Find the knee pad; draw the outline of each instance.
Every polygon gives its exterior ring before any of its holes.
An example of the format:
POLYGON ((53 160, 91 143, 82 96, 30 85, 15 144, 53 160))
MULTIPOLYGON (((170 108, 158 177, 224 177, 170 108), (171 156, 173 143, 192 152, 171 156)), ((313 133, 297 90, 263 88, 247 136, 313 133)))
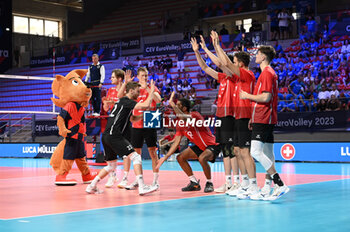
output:
POLYGON ((273 162, 275 162, 275 158, 273 150, 273 143, 265 143, 263 149, 263 153, 273 162))
POLYGON ((111 162, 107 162, 107 166, 105 167, 104 168, 105 171, 109 173, 115 171, 115 170, 117 166, 117 162, 115 161, 111 162))
POLYGON ((234 158, 235 156, 233 151, 234 147, 233 144, 222 144, 221 147, 223 155, 224 158, 228 157, 230 158, 234 158))
POLYGON ((132 160, 133 164, 134 165, 138 164, 142 164, 141 154, 140 156, 139 154, 135 152, 131 155, 130 159, 132 160))
POLYGON ((272 165, 273 164, 271 160, 263 153, 263 149, 264 143, 261 142, 256 140, 252 140, 251 145, 251 154, 253 158, 257 160, 257 161, 261 163, 261 164, 264 168, 267 171, 272 165))

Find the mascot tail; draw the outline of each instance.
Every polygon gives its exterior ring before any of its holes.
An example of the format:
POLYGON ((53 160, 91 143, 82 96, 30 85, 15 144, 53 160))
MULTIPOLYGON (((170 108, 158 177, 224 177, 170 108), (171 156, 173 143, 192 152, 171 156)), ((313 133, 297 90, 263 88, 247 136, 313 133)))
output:
POLYGON ((61 164, 61 163, 63 159, 64 148, 66 143, 66 139, 63 139, 58 145, 55 150, 50 160, 50 164, 58 176, 61 164))

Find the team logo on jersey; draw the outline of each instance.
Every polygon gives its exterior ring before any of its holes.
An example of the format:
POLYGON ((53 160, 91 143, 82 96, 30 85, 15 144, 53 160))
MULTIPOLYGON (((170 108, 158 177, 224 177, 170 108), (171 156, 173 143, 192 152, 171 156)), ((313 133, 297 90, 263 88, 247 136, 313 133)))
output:
POLYGON ((157 129, 161 128, 161 113, 158 109, 157 111, 144 111, 143 118, 143 127, 146 128, 155 128, 157 129))

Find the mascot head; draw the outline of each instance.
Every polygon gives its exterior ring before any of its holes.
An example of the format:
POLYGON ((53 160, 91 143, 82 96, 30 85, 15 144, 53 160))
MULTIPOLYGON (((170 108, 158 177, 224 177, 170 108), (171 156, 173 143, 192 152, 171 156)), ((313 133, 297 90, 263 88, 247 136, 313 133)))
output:
POLYGON ((91 97, 92 93, 91 89, 87 88, 85 84, 82 82, 82 78, 87 74, 88 70, 74 70, 70 72, 65 76, 60 75, 56 75, 56 76, 52 84, 52 91, 54 95, 58 97, 58 99, 52 97, 51 99, 55 105, 62 108, 69 102, 78 102, 81 106, 86 107, 91 97))

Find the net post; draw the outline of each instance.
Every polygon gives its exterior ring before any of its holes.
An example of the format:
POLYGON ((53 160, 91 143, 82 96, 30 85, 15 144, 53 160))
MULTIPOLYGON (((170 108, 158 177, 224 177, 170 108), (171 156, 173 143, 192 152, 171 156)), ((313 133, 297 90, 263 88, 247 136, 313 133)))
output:
POLYGON ((10 112, 9 117, 9 123, 8 121, 9 127, 9 142, 12 142, 11 135, 11 117, 12 117, 10 112))

